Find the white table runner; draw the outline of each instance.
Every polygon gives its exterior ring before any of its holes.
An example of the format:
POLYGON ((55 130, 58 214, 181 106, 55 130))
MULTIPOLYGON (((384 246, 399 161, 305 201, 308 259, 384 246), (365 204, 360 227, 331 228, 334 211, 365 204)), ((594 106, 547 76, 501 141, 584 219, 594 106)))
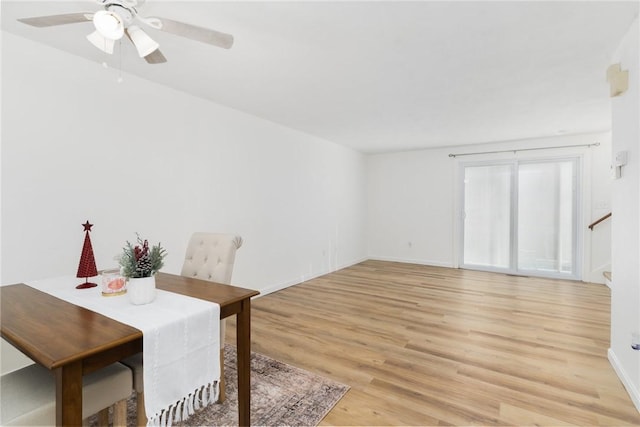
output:
POLYGON ((75 289, 79 279, 71 276, 30 282, 26 284, 63 300, 88 309, 141 330, 143 334, 143 347, 145 407, 150 425, 171 425, 172 421, 184 419, 198 409, 216 401, 218 397, 220 373, 219 358, 219 330, 220 308, 217 304, 157 289, 157 297, 152 303, 144 305, 134 305, 129 302, 127 295, 102 297, 100 286, 88 289, 75 289))

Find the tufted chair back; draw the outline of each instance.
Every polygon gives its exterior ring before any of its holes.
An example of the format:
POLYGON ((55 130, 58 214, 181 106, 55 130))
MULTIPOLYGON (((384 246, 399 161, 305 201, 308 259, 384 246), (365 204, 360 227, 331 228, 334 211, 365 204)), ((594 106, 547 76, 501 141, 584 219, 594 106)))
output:
POLYGON ((181 275, 224 284, 230 284, 232 275, 236 251, 242 246, 242 238, 234 234, 208 233, 203 232, 196 232, 191 237, 186 252, 184 263, 182 268, 181 275))

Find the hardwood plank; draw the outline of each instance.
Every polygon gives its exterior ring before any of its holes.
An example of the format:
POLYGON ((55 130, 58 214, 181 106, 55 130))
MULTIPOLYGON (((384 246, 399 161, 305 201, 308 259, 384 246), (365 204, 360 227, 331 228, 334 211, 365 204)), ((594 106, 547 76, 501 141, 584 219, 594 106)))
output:
MULTIPOLYGON (((640 425, 640 416, 607 360, 610 329, 610 290, 603 285, 379 261, 368 261, 256 299, 252 303, 252 344, 255 351, 348 384, 353 387, 324 419, 322 425, 640 425)), ((235 338, 234 322, 228 322, 227 340, 235 338)))
POLYGON ((347 425, 386 426, 395 424, 400 425, 437 425, 439 420, 429 415, 422 407, 413 408, 394 400, 376 396, 364 391, 352 389, 334 408, 322 421, 320 425, 324 426, 337 425, 347 425))

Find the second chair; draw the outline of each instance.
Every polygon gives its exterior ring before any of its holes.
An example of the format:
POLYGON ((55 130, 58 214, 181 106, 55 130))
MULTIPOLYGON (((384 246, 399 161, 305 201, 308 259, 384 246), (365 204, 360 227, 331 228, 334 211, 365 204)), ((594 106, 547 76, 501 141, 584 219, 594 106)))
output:
MULTIPOLYGON (((223 284, 230 284, 234 265, 236 252, 241 246, 243 242, 240 236, 233 234, 197 232, 190 237, 181 272, 182 276, 190 277, 223 284)), ((141 353, 121 361, 134 371, 133 385, 137 395, 137 404, 138 426, 146 425, 147 419, 144 404, 143 361, 141 353)), ((220 328, 220 394, 219 403, 225 400, 224 369, 224 348, 225 322, 221 319, 220 328)))

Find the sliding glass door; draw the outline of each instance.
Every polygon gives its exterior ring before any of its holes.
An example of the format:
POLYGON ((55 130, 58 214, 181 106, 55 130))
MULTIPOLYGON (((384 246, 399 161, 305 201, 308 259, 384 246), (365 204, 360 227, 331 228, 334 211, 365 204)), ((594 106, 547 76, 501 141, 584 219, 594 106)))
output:
POLYGON ((463 204, 462 226, 462 267, 505 272, 515 274, 573 278, 579 279, 577 240, 578 197, 577 186, 578 158, 552 160, 519 162, 515 161, 495 163, 470 163, 462 165, 463 204))

